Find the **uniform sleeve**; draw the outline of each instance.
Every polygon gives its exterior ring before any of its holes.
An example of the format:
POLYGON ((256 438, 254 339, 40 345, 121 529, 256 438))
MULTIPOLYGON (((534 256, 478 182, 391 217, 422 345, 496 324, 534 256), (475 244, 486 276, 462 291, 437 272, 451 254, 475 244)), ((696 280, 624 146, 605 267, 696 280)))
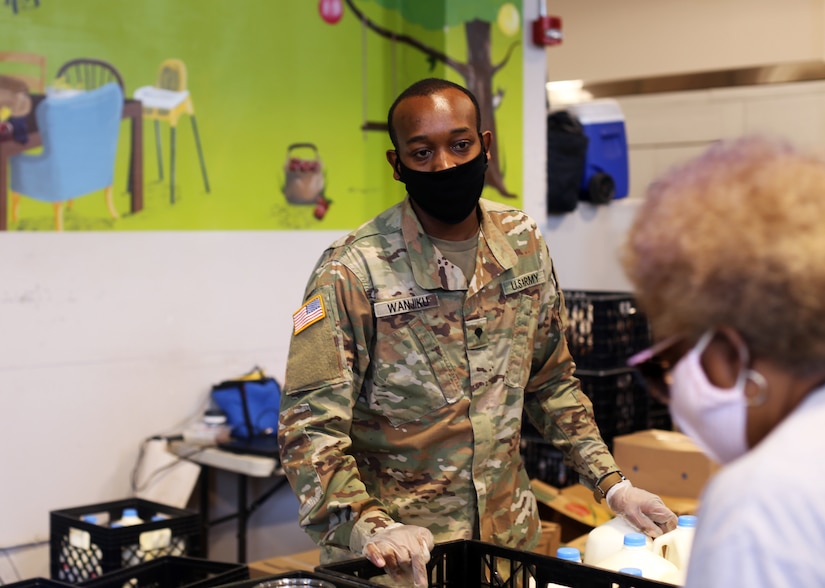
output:
POLYGON ((594 418, 592 403, 582 391, 579 380, 574 377, 575 365, 564 336, 564 329, 566 325, 566 312, 563 298, 546 244, 541 249, 544 269, 548 279, 544 285, 533 354, 531 374, 525 389, 525 410, 530 421, 542 435, 564 453, 566 461, 580 474, 582 483, 592 488, 601 476, 618 469, 614 460, 600 434, 594 418))
POLYGON ((365 538, 377 529, 394 523, 380 502, 368 495, 360 477, 356 462, 350 454, 352 413, 369 363, 369 342, 372 337, 372 306, 360 282, 351 271, 340 262, 330 261, 319 264, 308 286, 304 304, 293 317, 294 323, 280 408, 279 437, 282 464, 288 479, 299 500, 299 523, 318 545, 349 549, 352 541, 357 551, 365 538))

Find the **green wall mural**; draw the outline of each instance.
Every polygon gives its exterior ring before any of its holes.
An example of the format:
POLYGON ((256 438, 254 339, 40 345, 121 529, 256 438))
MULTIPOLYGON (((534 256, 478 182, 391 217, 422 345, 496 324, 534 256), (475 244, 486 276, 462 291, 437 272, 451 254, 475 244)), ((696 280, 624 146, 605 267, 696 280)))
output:
POLYGON ((233 230, 350 229, 403 198, 403 185, 393 180, 384 153, 391 145, 386 132, 386 112, 394 97, 411 82, 428 76, 445 77, 471 88, 482 106, 482 125, 495 133, 484 197, 520 204, 522 184, 522 95, 521 0, 300 0, 243 0, 17 0, 0 6, 0 113, 13 123, 20 120, 3 111, 4 79, 30 74, 31 109, 27 116, 30 144, 0 133, 1 181, 6 187, 0 230, 54 230, 60 216, 64 230, 233 230), (112 189, 108 193, 92 182, 95 191, 71 197, 62 175, 67 160, 76 178, 91 179, 83 154, 101 151, 97 127, 110 128, 92 116, 79 127, 58 130, 67 115, 55 113, 41 121, 35 117, 42 101, 89 102, 94 88, 110 80, 121 87, 125 107, 116 125, 112 189), (45 174, 56 181, 45 196, 12 193, 15 185, 34 192, 45 174))

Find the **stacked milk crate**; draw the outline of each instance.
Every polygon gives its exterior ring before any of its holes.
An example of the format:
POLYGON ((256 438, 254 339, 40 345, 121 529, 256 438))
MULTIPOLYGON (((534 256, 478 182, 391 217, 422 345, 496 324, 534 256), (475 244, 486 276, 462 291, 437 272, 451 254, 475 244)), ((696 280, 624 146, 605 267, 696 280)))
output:
POLYGON ((198 513, 138 498, 120 500, 52 511, 50 515, 50 581, 68 586, 81 585, 85 588, 207 588, 248 578, 248 568, 243 564, 215 562, 201 558, 201 518, 198 513))
POLYGON ((75 584, 97 578, 108 572, 166 555, 197 555, 200 549, 200 521, 196 513, 141 499, 128 499, 54 511, 50 512, 50 552, 51 578, 75 584))
MULTIPOLYGON (((640 378, 626 363, 627 358, 651 344, 650 328, 646 317, 637 307, 632 295, 624 292, 571 291, 565 291, 568 320, 566 333, 569 349, 577 367, 575 375, 581 381, 582 389, 592 402, 596 420, 603 438, 611 449, 614 437, 649 428, 671 429, 671 422, 667 407, 650 398, 640 378)), ((522 451, 529 476, 559 487, 578 482, 577 477, 563 464, 560 452, 539 437, 528 422, 523 429, 522 451)))
POLYGON ((74 584, 94 580, 109 572, 165 556, 198 555, 200 548, 200 522, 197 514, 150 501, 135 498, 52 511, 50 515, 50 565, 52 578, 74 584))

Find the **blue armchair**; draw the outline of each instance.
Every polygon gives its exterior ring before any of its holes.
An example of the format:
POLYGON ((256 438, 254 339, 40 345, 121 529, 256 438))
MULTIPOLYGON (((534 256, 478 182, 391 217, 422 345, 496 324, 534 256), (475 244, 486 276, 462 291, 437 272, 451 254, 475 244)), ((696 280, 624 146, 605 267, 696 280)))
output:
POLYGON ((43 147, 42 152, 34 155, 22 154, 10 158, 11 168, 12 218, 17 220, 20 195, 55 204, 55 230, 63 230, 63 204, 88 193, 104 190, 109 213, 116 219, 118 215, 112 199, 114 168, 124 98, 122 90, 117 83, 109 83, 96 89, 72 95, 48 97, 37 106, 35 116, 43 147))

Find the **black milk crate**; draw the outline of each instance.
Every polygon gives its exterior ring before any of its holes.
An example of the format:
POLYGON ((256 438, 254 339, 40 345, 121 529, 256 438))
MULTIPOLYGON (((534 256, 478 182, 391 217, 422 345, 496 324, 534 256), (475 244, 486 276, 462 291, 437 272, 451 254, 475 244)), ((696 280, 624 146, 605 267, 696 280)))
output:
POLYGON ((366 585, 362 582, 350 581, 338 578, 334 582, 327 577, 311 572, 301 570, 297 571, 286 572, 275 575, 259 577, 243 581, 221 586, 220 588, 255 588, 259 586, 266 588, 268 583, 272 583, 270 587, 275 588, 278 580, 297 580, 293 586, 302 586, 306 588, 325 588, 328 586, 332 588, 361 588, 366 585))
MULTIPOLYGON (((430 561, 427 565, 429 576, 429 588, 525 588, 532 586, 543 588, 552 582, 573 588, 656 588, 673 585, 623 574, 538 554, 498 546, 478 541, 453 541, 437 544, 432 551, 430 561)), ((388 585, 372 580, 385 572, 364 558, 337 563, 322 565, 315 568, 316 574, 333 582, 357 582, 353 584, 339 584, 343 586, 371 587, 388 585)))
POLYGON ((658 401, 651 397, 649 397, 648 404, 648 418, 647 429, 673 430, 672 418, 670 414, 668 406, 658 401))
POLYGON ((32 578, 18 581, 13 583, 3 585, 3 588, 74 588, 73 584, 68 583, 41 577, 32 578))
POLYGON ((248 579, 249 571, 245 564, 227 563, 197 558, 177 556, 164 556, 155 559, 107 573, 98 578, 81 583, 83 587, 94 588, 208 588, 248 579))
POLYGON ((197 513, 142 499, 131 498, 122 500, 57 510, 50 512, 50 575, 54 579, 76 584, 99 577, 104 574, 132 565, 164 556, 200 556, 200 518, 197 513), (120 519, 125 508, 135 508, 144 523, 117 528, 108 526, 110 522, 120 519), (83 516, 95 514, 100 519, 98 523, 83 521, 83 516), (151 521, 152 516, 160 515, 164 520, 151 521))
POLYGON ((649 413, 650 397, 638 373, 633 368, 619 368, 611 370, 597 371, 578 370, 574 375, 580 380, 583 391, 592 402, 595 418, 603 439, 612 450, 613 437, 649 428, 649 413))
POLYGON ((625 367, 627 358, 651 345, 650 327, 647 318, 637 307, 634 297, 630 293, 565 290, 564 295, 568 318, 568 324, 565 332, 569 349, 578 369, 594 369, 598 370, 625 367))

